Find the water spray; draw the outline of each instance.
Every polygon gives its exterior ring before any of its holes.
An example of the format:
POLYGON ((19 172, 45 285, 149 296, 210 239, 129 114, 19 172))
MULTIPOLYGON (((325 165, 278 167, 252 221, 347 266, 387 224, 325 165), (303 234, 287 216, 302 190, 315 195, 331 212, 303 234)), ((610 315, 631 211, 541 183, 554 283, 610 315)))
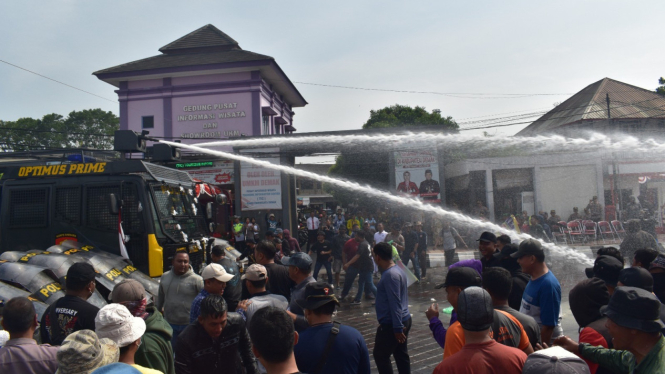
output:
MULTIPOLYGON (((428 204, 411 197, 400 196, 368 186, 363 186, 357 183, 338 179, 306 171, 283 165, 276 165, 269 162, 249 157, 221 151, 212 150, 193 145, 189 145, 161 140, 160 142, 170 145, 228 159, 231 159, 281 171, 285 173, 321 181, 345 189, 382 199, 384 201, 393 203, 427 212, 433 213, 450 220, 459 221, 469 225, 484 227, 522 240, 534 238, 527 234, 520 234, 490 222, 481 221, 459 213, 446 210, 440 207, 428 204)), ((540 242, 552 252, 556 252, 584 264, 592 265, 592 261, 584 255, 570 248, 557 246, 551 243, 540 242)))
POLYGON ((274 146, 291 146, 307 144, 317 144, 323 140, 327 144, 350 145, 361 145, 381 147, 398 145, 403 146, 410 143, 418 145, 429 144, 444 145, 448 147, 463 147, 467 149, 497 150, 515 146, 523 150, 533 149, 540 152, 583 151, 591 152, 596 151, 633 151, 665 153, 665 143, 660 143, 653 139, 641 140, 630 136, 624 135, 613 137, 598 133, 589 133, 589 138, 567 138, 560 135, 524 137, 495 137, 489 138, 481 135, 459 134, 429 133, 424 132, 416 133, 407 132, 402 134, 352 135, 339 135, 272 137, 266 138, 236 139, 199 143, 198 147, 242 146, 250 147, 274 146))

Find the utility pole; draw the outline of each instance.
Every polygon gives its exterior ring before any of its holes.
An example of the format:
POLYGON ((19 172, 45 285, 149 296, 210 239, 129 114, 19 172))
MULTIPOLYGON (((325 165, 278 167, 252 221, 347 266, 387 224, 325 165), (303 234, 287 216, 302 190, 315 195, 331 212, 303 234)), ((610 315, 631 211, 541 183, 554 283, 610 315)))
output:
MULTIPOLYGON (((620 207, 621 209, 623 205, 622 200, 622 196, 621 192, 618 188, 618 184, 617 180, 618 176, 618 169, 616 160, 617 156, 616 152, 612 152, 613 174, 612 178, 613 186, 613 203, 615 207, 615 213, 616 219, 621 220, 620 207), (618 193, 618 206, 616 196, 618 193)), ((611 123, 610 102, 609 93, 606 93, 607 112, 608 122, 608 131, 611 127, 611 123)))

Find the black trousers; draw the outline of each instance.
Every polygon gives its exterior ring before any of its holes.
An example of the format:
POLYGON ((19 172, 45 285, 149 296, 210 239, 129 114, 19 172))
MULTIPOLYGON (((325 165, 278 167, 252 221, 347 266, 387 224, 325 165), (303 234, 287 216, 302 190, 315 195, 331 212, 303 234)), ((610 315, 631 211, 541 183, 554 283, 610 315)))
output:
MULTIPOLYGON (((394 357, 399 374, 410 374, 410 359, 407 346, 408 339, 403 343, 398 343, 394 335, 393 327, 390 325, 380 325, 377 329, 375 340, 375 345, 373 351, 373 355, 379 374, 392 374, 393 372, 390 356, 394 357)), ((412 322, 411 317, 404 324, 404 334, 408 337, 412 322)))

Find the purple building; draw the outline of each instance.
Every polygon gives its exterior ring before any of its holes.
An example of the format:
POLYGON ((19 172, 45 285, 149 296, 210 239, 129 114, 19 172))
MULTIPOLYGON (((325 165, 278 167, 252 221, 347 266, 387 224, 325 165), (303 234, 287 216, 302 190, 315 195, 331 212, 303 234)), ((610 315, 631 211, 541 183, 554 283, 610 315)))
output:
POLYGON ((187 143, 196 143, 207 139, 292 133, 296 130, 293 126, 294 107, 304 107, 307 102, 272 57, 243 50, 236 41, 212 25, 208 24, 160 48, 161 54, 94 72, 98 78, 119 88, 117 92, 120 104, 120 128, 137 131, 148 130, 151 136, 180 139, 187 143))

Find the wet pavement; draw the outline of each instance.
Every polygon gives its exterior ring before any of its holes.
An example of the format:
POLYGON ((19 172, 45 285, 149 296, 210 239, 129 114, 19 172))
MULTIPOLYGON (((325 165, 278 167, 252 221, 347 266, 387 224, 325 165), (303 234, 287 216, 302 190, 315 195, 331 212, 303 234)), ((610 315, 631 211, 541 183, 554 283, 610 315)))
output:
MULTIPOLYGON (((408 339, 408 346, 411 359, 411 373, 431 373, 442 360, 443 351, 433 338, 424 312, 432 302, 438 302, 440 311, 450 306, 446 299, 444 290, 433 288, 438 284, 443 283, 445 277, 446 269, 437 262, 432 261, 435 267, 427 269, 427 278, 423 281, 409 287, 409 307, 413 320, 412 327, 408 339)), ((378 325, 374 308, 371 300, 363 300, 360 306, 351 305, 344 300, 334 320, 358 329, 365 339, 369 350, 372 373, 378 373, 372 355, 375 333, 378 325)), ((577 341, 578 336, 578 327, 570 311, 568 303, 568 294, 571 287, 584 277, 584 273, 576 271, 573 273, 567 272, 559 277, 556 267, 553 272, 562 283, 562 325, 564 334, 577 341)), ((450 315, 441 312, 440 318, 447 328, 450 315)), ((464 257, 474 258, 478 254, 470 251, 464 257)), ((358 285, 356 280, 356 285, 349 294, 354 296, 358 285)), ((436 252, 431 255, 432 260, 436 259, 436 252)), ((341 288, 337 287, 337 295, 341 294, 341 288)), ((394 372, 397 373, 397 369, 393 363, 394 372)), ((379 278, 374 278, 375 284, 379 278)))

